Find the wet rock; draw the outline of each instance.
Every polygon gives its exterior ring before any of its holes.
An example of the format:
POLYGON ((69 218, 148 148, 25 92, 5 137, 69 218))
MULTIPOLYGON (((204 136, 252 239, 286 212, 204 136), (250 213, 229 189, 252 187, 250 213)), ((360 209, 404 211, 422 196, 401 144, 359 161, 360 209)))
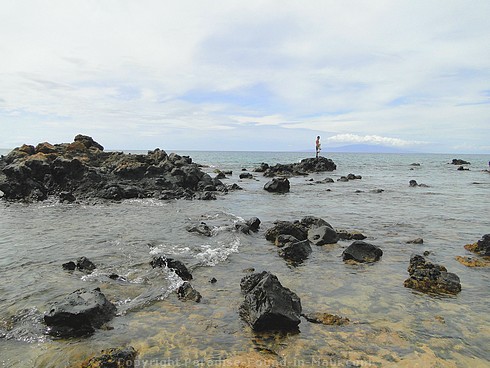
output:
POLYGON ((312 250, 308 240, 300 241, 290 242, 283 246, 279 251, 279 255, 287 260, 297 263, 301 262, 308 258, 308 257, 312 252, 312 250))
POLYGON ((417 183, 417 181, 412 179, 412 180, 409 181, 409 186, 412 187, 427 187, 429 186, 425 184, 421 184, 417 183))
POLYGON ((290 183, 288 179, 286 178, 273 178, 273 179, 265 184, 264 189, 269 192, 278 193, 285 193, 289 192, 290 188, 290 183))
POLYGON ((473 252, 481 256, 488 257, 490 257, 490 234, 486 234, 482 236, 482 238, 475 243, 465 245, 464 248, 469 251, 473 252))
POLYGON ((307 239, 307 230, 304 226, 299 223, 294 223, 286 221, 276 221, 275 226, 267 230, 265 234, 266 239, 270 241, 275 242, 277 237, 280 235, 290 235, 301 241, 307 239))
POLYGON ((328 222, 321 218, 313 216, 305 216, 299 221, 301 225, 305 227, 307 229, 313 229, 311 228, 326 226, 333 229, 333 228, 328 222))
POLYGON ((75 262, 71 261, 68 262, 63 264, 62 263, 62 268, 66 270, 74 270, 76 269, 76 265, 75 262))
POLYGON ((470 165, 470 162, 464 161, 466 160, 458 159, 453 159, 451 163, 454 165, 470 165))
POLYGON ((200 224, 193 226, 188 227, 187 230, 188 232, 192 232, 209 237, 212 236, 212 230, 206 223, 202 222, 200 224))
POLYGON ((321 184, 334 183, 334 180, 332 178, 328 177, 324 179, 323 180, 317 181, 314 183, 321 184))
POLYGON ((456 256, 455 259, 460 263, 468 267, 486 267, 490 266, 490 262, 486 260, 482 259, 475 258, 469 257, 456 256))
POLYGON ((81 257, 77 260, 76 264, 77 268, 82 271, 93 271, 96 267, 94 263, 92 261, 85 257, 81 257))
POLYGON ((344 240, 362 240, 366 239, 366 236, 361 233, 362 232, 354 231, 340 230, 336 230, 339 239, 344 240))
POLYGON ((298 239, 291 235, 285 235, 281 234, 277 236, 275 242, 274 242, 277 247, 282 247, 290 243, 294 243, 299 241, 298 239))
POLYGON ((169 269, 173 270, 182 280, 187 281, 192 280, 192 275, 183 262, 171 258, 167 258, 163 256, 155 257, 154 256, 150 264, 154 268, 158 267, 163 268, 167 267, 169 269))
POLYGON ((427 262, 423 256, 419 255, 413 255, 410 260, 408 271, 410 275, 409 279, 405 280, 404 285, 405 287, 414 289, 423 292, 455 294, 461 292, 461 286, 459 277, 456 274, 447 272, 447 269, 443 266, 427 262))
POLYGON ((259 230, 260 225, 261 221, 257 217, 253 217, 246 221, 246 223, 249 227, 251 231, 256 232, 259 230))
POLYGON ((213 195, 204 193, 213 190, 225 192, 229 189, 217 179, 213 179, 199 169, 190 157, 173 154, 168 155, 158 148, 145 154, 125 154, 121 152, 104 152, 102 146, 90 137, 82 135, 77 135, 74 142, 57 144, 41 143, 36 147, 24 145, 16 148, 8 155, 0 158, 0 167, 2 171, 0 178, 0 190, 5 200, 28 201, 46 200, 49 196, 57 196, 63 201, 102 199, 117 201, 130 198, 158 198, 167 199, 182 198, 213 199, 213 195))
POLYGON ((352 261, 360 263, 369 263, 378 261, 381 257, 383 253, 380 248, 371 244, 360 240, 356 240, 347 248, 343 251, 342 255, 344 261, 352 261))
POLYGON ((274 177, 278 176, 283 177, 287 177, 303 175, 308 175, 308 173, 322 172, 327 171, 332 171, 336 170, 336 166, 334 162, 330 159, 320 156, 318 159, 314 158, 309 158, 303 159, 300 163, 286 164, 277 164, 273 166, 269 166, 266 168, 265 164, 262 164, 259 170, 265 168, 264 172, 264 176, 269 177, 274 177))
POLYGON ((338 242, 339 238, 336 231, 332 228, 328 226, 322 226, 320 227, 315 227, 308 230, 308 240, 313 244, 319 246, 327 244, 332 244, 338 242))
POLYGON ((198 303, 201 301, 202 297, 200 293, 192 287, 192 286, 187 280, 186 282, 185 282, 178 288, 177 292, 178 298, 184 301, 194 301, 198 303))
POLYGON ((114 273, 111 273, 108 277, 113 280, 125 282, 127 282, 127 279, 124 277, 114 273))
POLYGON ((100 354, 88 359, 81 364, 81 368, 131 368, 135 367, 135 359, 137 355, 137 351, 133 347, 129 346, 130 347, 125 347, 111 348, 106 350, 102 350, 100 354))
POLYGON ((67 296, 64 300, 54 303, 52 308, 44 316, 44 320, 48 328, 48 333, 53 336, 58 337, 74 337, 88 335, 94 332, 96 328, 100 328, 105 323, 109 321, 115 316, 116 308, 105 296, 98 288, 89 291, 86 289, 80 289, 67 296))
POLYGON ((466 168, 462 166, 459 166, 457 170, 460 171, 469 171, 469 168, 466 168))
POLYGON ((214 277, 208 281, 212 284, 213 284, 217 282, 217 279, 214 277))
POLYGON ((414 163, 410 164, 410 166, 418 167, 421 166, 420 163, 414 163))
POLYGON ((408 244, 423 244, 424 242, 422 238, 416 238, 414 239, 412 239, 405 242, 408 244))
POLYGON ((247 173, 241 173, 239 176, 240 179, 253 179, 253 175, 251 173, 245 172, 247 173))
POLYGON ((240 307, 240 317, 249 324, 254 331, 296 331, 300 322, 300 317, 302 310, 300 298, 293 292, 281 284, 275 275, 265 271, 264 272, 252 274, 241 279, 241 289, 244 294, 244 300, 240 307))
POLYGON ((314 323, 318 323, 326 325, 333 325, 340 326, 348 324, 351 321, 347 318, 327 313, 320 313, 316 312, 318 313, 313 313, 303 314, 302 316, 309 322, 314 323))
POLYGON ((257 168, 254 169, 254 172, 265 172, 269 167, 270 166, 266 163, 261 163, 261 165, 257 168))

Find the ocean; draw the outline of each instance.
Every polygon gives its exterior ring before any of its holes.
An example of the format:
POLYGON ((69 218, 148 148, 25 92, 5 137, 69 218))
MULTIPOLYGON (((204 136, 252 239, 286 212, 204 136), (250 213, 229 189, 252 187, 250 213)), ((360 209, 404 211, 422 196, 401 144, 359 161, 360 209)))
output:
POLYGON ((5 367, 71 367, 106 348, 130 345, 138 350, 137 367, 185 367, 231 366, 236 358, 248 361, 249 366, 261 366, 259 358, 277 366, 388 367, 488 367, 490 363, 490 319, 488 300, 490 289, 490 268, 468 268, 455 260, 455 256, 474 256, 463 248, 490 232, 490 174, 488 168, 489 155, 322 153, 336 163, 337 171, 291 178, 291 192, 282 195, 267 193, 262 187, 269 179, 256 172, 253 179, 238 179, 243 169, 251 171, 262 163, 293 163, 312 154, 306 153, 229 152, 197 152, 177 152, 188 155, 212 176, 215 169, 233 170, 224 183, 238 183, 244 190, 230 192, 214 201, 185 200, 163 201, 149 199, 100 204, 71 204, 49 201, 31 204, 0 202, 0 363, 5 367), (239 318, 238 309, 243 299, 239 282, 250 268, 269 271, 300 297, 304 312, 326 312, 349 318, 350 324, 343 326, 328 326, 310 323, 303 319, 296 334, 256 334, 239 318), (265 239, 264 233, 277 220, 297 220, 309 215, 323 218, 336 229, 357 230, 367 236, 366 241, 383 249, 382 260, 372 264, 353 265, 343 263, 341 253, 352 241, 323 246, 313 246, 313 253, 299 266, 290 265, 278 255, 277 248, 265 239), (82 287, 99 288, 118 307, 118 315, 105 327, 89 337, 64 340, 51 339, 44 334, 43 315, 53 302, 82 287), (410 256, 429 251, 428 260, 443 265, 461 278, 462 290, 458 295, 429 295, 404 287, 410 256), (171 271, 151 268, 149 262, 154 255, 164 255, 183 261, 193 272, 192 286, 202 294, 202 303, 182 302, 173 292, 183 282, 171 271), (87 256, 98 266, 92 274, 64 271, 61 264, 87 256), (248 235, 233 230, 233 224, 256 216, 262 221, 259 232, 248 235), (188 232, 187 227, 205 222, 214 229, 211 238, 188 232), (450 163, 455 158, 470 161, 469 170, 459 171, 450 163), (363 179, 341 182, 336 180, 350 173, 361 175, 363 179), (315 182, 328 177, 334 179, 334 183, 320 184, 315 182), (428 186, 409 187, 411 179, 428 186), (408 244, 414 238, 423 238, 423 244, 408 244), (108 277, 113 272, 126 280, 114 280, 108 277))

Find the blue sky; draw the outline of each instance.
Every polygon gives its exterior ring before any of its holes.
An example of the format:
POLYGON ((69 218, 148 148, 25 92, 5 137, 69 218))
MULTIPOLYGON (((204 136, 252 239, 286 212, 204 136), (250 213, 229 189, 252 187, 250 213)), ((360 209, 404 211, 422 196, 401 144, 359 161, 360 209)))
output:
POLYGON ((383 145, 409 151, 433 152, 490 153, 490 21, 490 1, 437 0, 431 1, 406 0, 236 1, 192 1, 4 0, 0 9, 0 148, 7 148, 46 141, 53 143, 70 142, 77 133, 89 134, 108 149, 255 150, 282 151, 312 149, 316 135, 322 136, 323 148, 357 144, 383 145))

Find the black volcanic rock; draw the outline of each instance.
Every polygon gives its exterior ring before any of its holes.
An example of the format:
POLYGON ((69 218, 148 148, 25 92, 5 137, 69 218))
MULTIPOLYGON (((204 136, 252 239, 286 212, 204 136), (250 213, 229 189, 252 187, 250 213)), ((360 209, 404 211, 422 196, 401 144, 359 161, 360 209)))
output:
POLYGON ((145 154, 125 154, 121 152, 104 152, 102 146, 90 137, 78 134, 72 143, 51 144, 46 141, 35 146, 25 145, 13 149, 8 155, 0 157, 0 190, 6 200, 30 202, 44 200, 51 196, 58 196, 63 203, 96 198, 114 200, 149 197, 163 199, 185 198, 212 199, 215 197, 205 192, 216 191, 227 192, 229 188, 217 179, 213 179, 202 171, 197 164, 193 163, 190 157, 177 155, 173 153, 169 155, 158 148, 145 154))
POLYGON ((265 177, 274 177, 278 176, 283 177, 288 177, 302 175, 306 175, 310 173, 329 171, 333 171, 336 170, 336 165, 332 160, 324 157, 319 157, 318 159, 314 158, 307 158, 302 160, 298 163, 288 164, 277 164, 273 166, 269 166, 268 164, 262 163, 260 167, 253 170, 256 172, 263 172, 265 177))
POLYGON ((261 273, 255 273, 242 278, 241 283, 241 289, 244 294, 244 300, 240 307, 240 317, 249 324, 254 331, 295 331, 298 327, 302 310, 300 298, 293 292, 281 284, 275 275, 265 271, 261 273))

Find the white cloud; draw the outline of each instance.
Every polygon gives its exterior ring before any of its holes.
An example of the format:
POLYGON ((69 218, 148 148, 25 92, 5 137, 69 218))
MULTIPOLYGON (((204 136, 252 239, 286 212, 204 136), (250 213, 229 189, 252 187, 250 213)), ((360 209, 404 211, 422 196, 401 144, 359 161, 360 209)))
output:
POLYGON ((426 144, 427 142, 412 141, 408 141, 397 138, 385 137, 374 135, 369 135, 363 136, 352 134, 339 134, 334 136, 326 138, 329 142, 342 143, 360 143, 365 144, 384 145, 396 147, 408 147, 422 144, 426 144))

